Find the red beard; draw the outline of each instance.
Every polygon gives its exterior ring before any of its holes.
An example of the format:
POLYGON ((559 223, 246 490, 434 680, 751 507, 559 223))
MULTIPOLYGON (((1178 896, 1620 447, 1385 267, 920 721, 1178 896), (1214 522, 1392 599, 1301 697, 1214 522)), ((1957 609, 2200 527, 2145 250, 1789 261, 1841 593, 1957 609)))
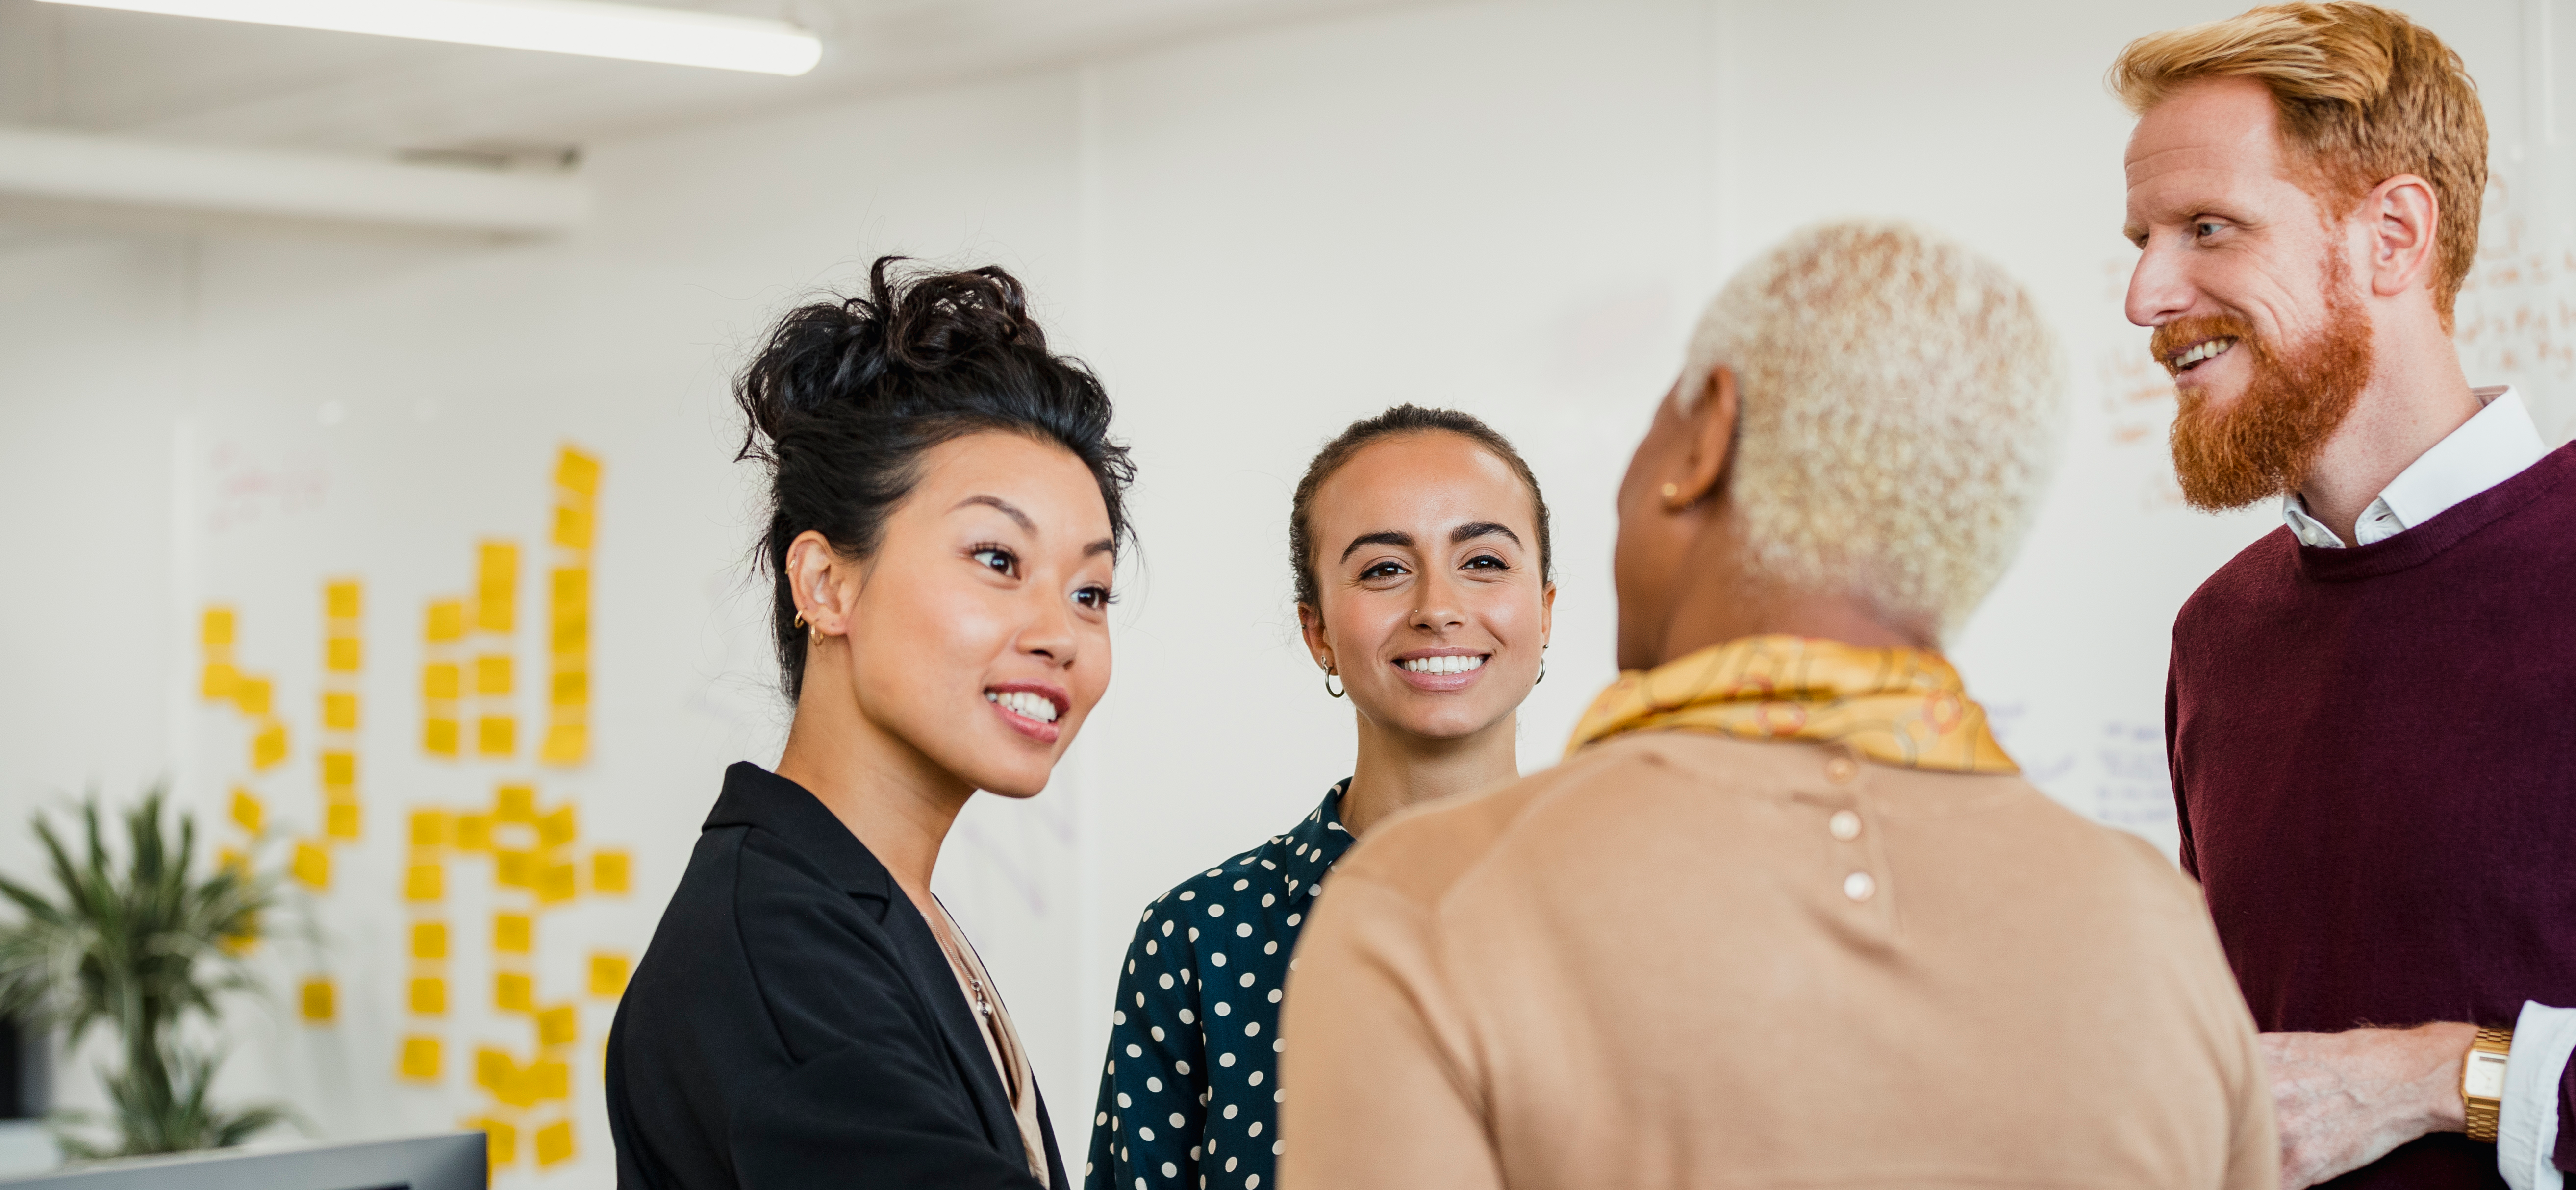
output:
POLYGON ((2224 337, 2238 340, 2230 354, 2247 351, 2252 373, 2244 392, 2227 409, 2212 408, 2206 396, 2193 389, 2178 389, 2179 409, 2171 431, 2171 452, 2186 502, 2207 512, 2232 509, 2300 489, 2319 451, 2353 409, 2372 371, 2372 335, 2367 316, 2351 289, 2349 270, 2339 254, 2328 253, 2326 272, 2327 317, 2324 327, 2304 341, 2284 348, 2256 335, 2249 323, 2229 313, 2192 316, 2155 328, 2149 349, 2160 364, 2197 341, 2224 337))

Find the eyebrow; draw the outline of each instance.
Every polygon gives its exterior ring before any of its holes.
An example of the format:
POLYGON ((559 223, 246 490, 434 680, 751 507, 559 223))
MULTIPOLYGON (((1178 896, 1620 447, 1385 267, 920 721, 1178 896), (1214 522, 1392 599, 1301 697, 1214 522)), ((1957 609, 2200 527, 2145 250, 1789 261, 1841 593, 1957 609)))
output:
POLYGON ((1416 543, 1411 535, 1400 531, 1385 530, 1356 536, 1341 554, 1341 560, 1345 560, 1364 545, 1388 545, 1412 549, 1416 543))
MULTIPOLYGON (((1031 519, 1015 506, 998 497, 982 494, 967 497, 950 511, 978 505, 994 508, 1012 520, 1024 531, 1036 536, 1039 532, 1031 519)), ((1105 553, 1115 555, 1116 543, 1114 538, 1101 538, 1084 546, 1083 554, 1085 558, 1105 553)))
MULTIPOLYGON (((1448 537, 1452 544, 1459 544, 1479 537, 1499 535, 1512 541, 1516 546, 1523 544, 1517 534, 1506 526, 1493 522, 1471 522, 1454 528, 1448 537)), ((1364 545, 1387 545, 1410 549, 1416 547, 1416 541, 1410 534, 1400 531, 1386 530, 1362 535, 1353 539, 1340 556, 1343 561, 1364 545)))
POLYGON ((976 505, 988 506, 999 511, 1011 519, 1024 531, 1034 535, 1038 533, 1037 527, 1029 517, 1015 506, 996 496, 978 494, 968 497, 950 510, 954 511, 976 505))

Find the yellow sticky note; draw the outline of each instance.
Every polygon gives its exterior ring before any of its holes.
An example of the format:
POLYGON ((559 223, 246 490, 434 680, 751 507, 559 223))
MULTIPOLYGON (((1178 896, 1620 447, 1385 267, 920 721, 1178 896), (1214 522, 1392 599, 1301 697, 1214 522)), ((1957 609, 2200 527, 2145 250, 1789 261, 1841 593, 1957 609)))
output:
POLYGON ((568 1064, 558 1059, 542 1058, 526 1066, 521 1073, 528 1097, 533 1100, 569 1099, 570 1085, 568 1064))
POLYGON ((423 720, 423 748, 429 755, 455 757, 459 754, 460 722, 455 718, 431 716, 423 720))
POLYGON ((540 1167, 550 1167, 570 1159, 575 1155, 570 1120, 557 1120, 538 1129, 534 1137, 536 1160, 540 1167))
POLYGON ((339 840, 355 840, 360 838, 361 817, 360 802, 344 799, 329 801, 325 807, 325 833, 327 837, 339 840))
POLYGON ((217 701, 228 701, 236 698, 239 681, 238 670, 232 663, 210 662, 204 666, 201 687, 202 698, 217 701))
POLYGON ((550 592, 555 618, 562 618, 566 613, 581 614, 588 604, 591 588, 591 573, 588 567, 564 567, 552 570, 550 577, 550 592))
POLYGON ((631 962, 625 955, 608 952, 593 952, 589 958, 589 992, 596 997, 615 997, 621 995, 630 977, 631 962))
POLYGON ((327 890, 330 882, 330 853, 323 848, 307 841, 298 841, 294 847, 289 873, 298 881, 317 891, 327 890))
POLYGON ((478 1087, 498 1093, 518 1078, 517 1063, 507 1051, 485 1045, 477 1049, 475 1057, 475 1082, 478 1087))
POLYGON ((494 1006, 498 1011, 528 1012, 533 1010, 533 993, 531 976, 523 973, 503 972, 495 975, 494 992, 494 1006))
POLYGON ((363 664, 363 646, 360 638, 353 636, 333 636, 326 640, 325 664, 327 669, 334 672, 353 673, 360 671, 363 664))
POLYGON ((240 915, 234 922, 234 928, 221 935, 218 940, 220 946, 228 952, 237 956, 248 954, 255 950, 260 937, 260 919, 256 911, 240 915))
POLYGON ((453 846, 462 851, 490 851, 493 846, 492 833, 493 823, 490 815, 459 813, 452 820, 452 836, 453 846))
POLYGON ((423 666, 422 694, 424 698, 430 700, 450 701, 460 698, 462 693, 461 666, 453 662, 431 662, 423 666))
POLYGON ((433 644, 457 641, 463 637, 465 628, 464 602, 460 600, 442 600, 429 603, 426 614, 425 639, 433 644))
POLYGON ((270 679, 244 676, 235 681, 232 694, 235 704, 244 715, 256 718, 270 714, 272 699, 272 684, 270 679))
POLYGON ((517 1158, 516 1128, 507 1121, 496 1119, 486 1119, 477 1123, 486 1132, 488 1145, 488 1169, 498 1169, 513 1165, 517 1158))
POLYGON ((411 929, 411 953, 413 958, 423 960, 437 960, 446 958, 448 954, 448 931, 445 923, 433 921, 414 922, 411 929))
POLYGON ((299 1004, 301 1017, 309 1023, 329 1023, 336 1016, 336 993, 332 981, 325 977, 305 979, 300 986, 299 1004))
POLYGON ((568 861, 543 865, 536 874, 534 889, 540 902, 550 905, 573 899, 578 890, 576 865, 568 861))
POLYGON ((581 763, 586 757, 588 743, 587 724, 575 722, 557 722, 548 727, 540 760, 551 765, 572 765, 581 763))
POLYGON ((505 715, 486 715, 477 720, 477 753, 484 756, 505 757, 515 755, 516 717, 505 715))
POLYGON ((230 812, 232 819, 246 830, 255 835, 261 832, 264 822, 264 804, 246 789, 236 787, 232 792, 230 812))
POLYGON ((514 630, 515 596, 518 579, 518 546, 506 541, 485 541, 478 548, 475 612, 475 627, 487 632, 506 633, 514 630))
POLYGON ((436 1036, 414 1035, 405 1038, 402 1045, 398 1072, 405 1079, 417 1081, 435 1081, 440 1077, 443 1057, 443 1044, 436 1036))
POLYGON ((499 696, 511 694, 514 685, 513 659, 509 654, 487 654, 475 658, 475 690, 478 695, 499 696))
POLYGON ((571 503, 556 506, 552 537, 553 543, 566 549, 587 552, 592 546, 594 519, 592 510, 571 503))
POLYGON ((497 822, 534 824, 537 820, 535 786, 526 784, 499 785, 495 792, 495 806, 493 817, 497 822))
POLYGON ((201 621, 201 644, 208 647, 231 646, 236 641, 236 619, 234 610, 227 607, 209 607, 203 614, 201 621))
POLYGON ((405 882, 405 899, 418 903, 433 903, 444 899, 444 867, 437 863, 413 863, 408 866, 405 882))
POLYGON ((548 700, 556 707, 575 707, 586 706, 589 700, 588 670, 581 668, 559 668, 552 674, 548 700))
POLYGON ((528 915, 515 913, 499 913, 494 917, 493 948, 500 952, 526 954, 532 949, 532 921, 528 915))
POLYGON ((435 809, 423 809, 411 812, 409 819, 410 844, 415 847, 441 847, 449 843, 451 816, 447 811, 435 809))
POLYGON ((495 849, 494 882, 503 887, 530 889, 534 887, 537 867, 533 852, 510 849, 495 849))
POLYGON ((592 887, 594 892, 604 894, 624 894, 630 891, 631 853, 621 849, 604 849, 594 853, 592 860, 592 887))
POLYGON ((446 984, 443 978, 431 976, 414 978, 409 982, 409 1008, 412 1013, 417 1015, 440 1016, 447 1012, 446 984))
POLYGON ((585 657, 589 647, 589 619, 585 605, 575 605, 569 608, 558 606, 550 624, 550 651, 558 657, 585 657))
POLYGON ((572 1045, 578 1039, 578 1010, 574 1004, 562 1004, 540 1011, 537 1016, 540 1045, 551 1047, 572 1045))
POLYGON ((331 731, 356 731, 359 727, 359 696, 352 692, 326 692, 322 697, 322 716, 324 728, 331 731))
POLYGON ((541 816, 537 823, 539 842, 541 847, 550 849, 567 845, 573 842, 577 836, 577 823, 575 806, 567 803, 541 816))
POLYGON ((334 750, 321 753, 320 758, 323 785, 328 788, 344 789, 355 786, 357 779, 357 758, 353 752, 334 750))
POLYGON ((359 618, 362 613, 362 588, 358 580, 338 580, 327 583, 325 587, 325 611, 328 618, 345 620, 359 618))
POLYGON ((269 720, 252 739, 252 765, 255 770, 263 770, 274 767, 286 760, 289 749, 287 729, 281 721, 269 720))
POLYGON ((597 495, 601 468, 598 458, 566 445, 560 451, 555 480, 556 485, 580 496, 593 498, 597 495))

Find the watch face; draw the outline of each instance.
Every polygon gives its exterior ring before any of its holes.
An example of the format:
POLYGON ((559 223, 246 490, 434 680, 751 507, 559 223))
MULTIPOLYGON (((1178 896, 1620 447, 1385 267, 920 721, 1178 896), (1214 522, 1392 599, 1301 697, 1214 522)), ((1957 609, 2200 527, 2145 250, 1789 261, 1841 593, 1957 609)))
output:
POLYGON ((2463 1086, 2465 1095, 2472 1098, 2501 1099, 2505 1089, 2507 1058, 2503 1055, 2473 1051, 2468 1057, 2463 1086))

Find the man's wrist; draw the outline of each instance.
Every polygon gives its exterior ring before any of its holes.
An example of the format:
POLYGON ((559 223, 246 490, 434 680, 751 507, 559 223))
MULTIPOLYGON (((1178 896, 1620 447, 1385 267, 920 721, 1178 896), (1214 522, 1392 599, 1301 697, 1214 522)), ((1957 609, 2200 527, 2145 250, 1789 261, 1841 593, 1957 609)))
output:
POLYGON ((2468 1053, 2477 1033, 2476 1026, 2456 1021, 2424 1025, 2409 1031, 2415 1036, 2427 1073, 2418 1084, 2424 1094, 2428 1132, 2465 1132, 2467 1127, 2466 1105, 2462 1095, 2462 1076, 2468 1053))

